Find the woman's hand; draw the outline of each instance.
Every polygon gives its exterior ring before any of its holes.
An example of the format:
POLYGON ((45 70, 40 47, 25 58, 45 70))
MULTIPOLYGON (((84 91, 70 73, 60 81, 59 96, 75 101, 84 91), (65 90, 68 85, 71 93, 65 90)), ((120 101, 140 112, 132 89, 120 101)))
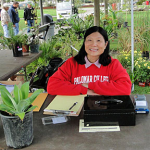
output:
POLYGON ((82 86, 88 88, 88 83, 83 83, 82 86))
POLYGON ((88 89, 87 91, 87 95, 100 95, 96 93, 92 90, 88 89))
MULTIPOLYGON (((88 89, 87 91, 87 95, 100 95, 96 93, 92 90, 88 89)), ((88 83, 83 83, 82 86, 88 88, 88 83)))

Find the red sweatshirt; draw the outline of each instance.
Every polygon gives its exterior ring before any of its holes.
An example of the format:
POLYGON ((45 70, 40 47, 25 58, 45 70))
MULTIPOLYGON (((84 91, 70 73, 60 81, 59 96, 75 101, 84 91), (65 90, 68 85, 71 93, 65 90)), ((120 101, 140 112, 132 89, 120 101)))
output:
POLYGON ((74 95, 87 94, 87 88, 82 86, 81 84, 84 83, 89 83, 88 88, 92 90, 96 93, 102 95, 130 95, 131 89, 131 83, 130 78, 128 74, 121 64, 117 59, 112 59, 111 63, 107 66, 103 66, 102 64, 100 68, 99 68, 94 64, 87 68, 86 69, 85 64, 83 65, 79 64, 75 61, 73 57, 67 60, 61 67, 59 67, 58 71, 53 74, 49 79, 47 87, 47 92, 52 95, 74 95))

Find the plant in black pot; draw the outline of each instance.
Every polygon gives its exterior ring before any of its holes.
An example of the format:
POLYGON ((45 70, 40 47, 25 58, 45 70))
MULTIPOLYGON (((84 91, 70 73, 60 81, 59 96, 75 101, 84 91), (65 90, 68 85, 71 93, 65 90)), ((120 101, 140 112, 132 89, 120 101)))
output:
POLYGON ((13 50, 13 55, 14 57, 18 57, 22 56, 22 43, 24 39, 24 35, 22 34, 14 35, 14 32, 12 23, 9 23, 8 26, 9 34, 9 38, 4 37, 1 33, 0 36, 0 42, 3 46, 7 46, 10 50, 13 50))
POLYGON ((43 92, 43 89, 40 89, 36 90, 29 98, 29 82, 25 82, 20 88, 16 85, 15 84, 14 89, 13 96, 9 93, 5 87, 6 86, 0 86, 0 90, 1 94, 2 102, 0 105, 0 114, 3 126, 6 142, 7 146, 15 148, 21 148, 27 146, 31 144, 33 140, 33 108, 34 110, 36 106, 32 106, 32 104, 36 97, 42 92, 43 92))
POLYGON ((39 31, 38 26, 35 26, 31 28, 29 33, 27 34, 28 36, 28 44, 30 47, 31 53, 38 53, 39 51, 39 35, 38 37, 39 31))

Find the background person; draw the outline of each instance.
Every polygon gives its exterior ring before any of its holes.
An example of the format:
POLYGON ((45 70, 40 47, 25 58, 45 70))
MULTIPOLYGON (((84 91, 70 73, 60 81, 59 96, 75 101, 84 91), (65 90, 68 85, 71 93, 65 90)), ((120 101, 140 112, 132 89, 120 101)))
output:
POLYGON ((1 12, 1 24, 3 28, 4 34, 4 35, 7 39, 9 36, 8 23, 11 22, 9 15, 7 11, 8 11, 9 7, 7 3, 4 3, 3 6, 3 8, 1 12))
POLYGON ((19 22, 20 20, 17 8, 18 8, 19 4, 18 2, 13 2, 13 4, 8 11, 12 24, 13 22, 14 31, 14 35, 17 35, 19 32, 19 22))
POLYGON ((27 32, 30 32, 30 27, 34 26, 34 19, 35 21, 35 23, 37 23, 36 16, 34 12, 34 8, 32 7, 30 3, 28 3, 27 6, 28 7, 24 9, 24 16, 25 24, 28 25, 29 28, 28 28, 27 32))
POLYGON ((78 95, 82 94, 95 95, 110 95, 108 96, 117 95, 130 95, 131 89, 131 83, 130 78, 128 74, 121 64, 117 59, 113 59, 109 54, 109 43, 107 33, 103 28, 95 26, 93 26, 87 30, 84 36, 84 41, 82 46, 78 54, 74 57, 69 58, 62 66, 58 68, 58 71, 53 74, 49 79, 47 87, 47 92, 52 95, 78 95))

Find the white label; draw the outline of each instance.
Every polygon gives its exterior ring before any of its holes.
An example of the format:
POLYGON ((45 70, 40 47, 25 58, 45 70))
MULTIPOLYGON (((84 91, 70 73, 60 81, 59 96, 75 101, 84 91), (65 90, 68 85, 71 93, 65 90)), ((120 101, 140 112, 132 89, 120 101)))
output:
POLYGON ((137 113, 146 113, 146 111, 137 111, 137 113))
POLYGON ((67 122, 67 121, 66 117, 55 117, 57 118, 52 118, 53 124, 62 123, 67 122))
POLYGON ((136 106, 146 106, 146 101, 136 101, 136 106))
POLYGON ((18 51, 21 51, 22 49, 23 48, 18 48, 18 51))

